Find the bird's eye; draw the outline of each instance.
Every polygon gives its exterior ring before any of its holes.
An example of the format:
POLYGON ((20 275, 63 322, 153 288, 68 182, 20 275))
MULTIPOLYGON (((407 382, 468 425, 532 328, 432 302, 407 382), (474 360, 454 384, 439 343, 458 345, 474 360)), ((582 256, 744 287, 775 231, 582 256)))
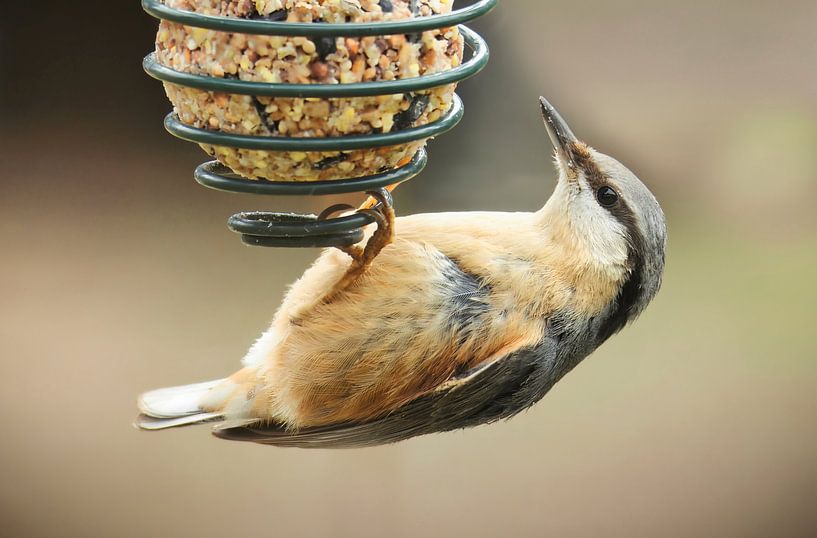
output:
POLYGON ((597 190, 596 196, 598 201, 602 206, 606 207, 610 207, 616 204, 619 200, 619 196, 617 192, 612 188, 608 186, 603 186, 597 190))

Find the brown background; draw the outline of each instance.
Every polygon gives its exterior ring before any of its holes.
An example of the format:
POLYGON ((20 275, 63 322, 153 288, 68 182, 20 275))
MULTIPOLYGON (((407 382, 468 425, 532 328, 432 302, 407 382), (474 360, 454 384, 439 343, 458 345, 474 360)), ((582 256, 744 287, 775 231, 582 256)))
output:
POLYGON ((194 185, 191 169, 205 158, 200 149, 166 136, 160 122, 169 108, 159 84, 141 73, 140 58, 150 50, 156 23, 129 2, 8 2, 0 19, 0 306, 0 533, 4 536, 719 536, 817 536, 817 371, 814 335, 817 288, 817 3, 810 1, 505 0, 496 12, 476 25, 489 39, 494 53, 490 68, 460 89, 469 112, 460 128, 432 143, 430 169, 397 194, 399 213, 463 209, 532 210, 543 204, 554 182, 535 97, 543 93, 559 107, 581 137, 631 166, 653 188, 668 213, 671 237, 665 288, 643 318, 588 359, 534 409, 508 423, 361 451, 294 451, 211 440, 205 428, 146 435, 131 428, 136 393, 157 386, 210 379, 227 374, 270 319, 285 288, 315 256, 315 251, 248 250, 223 225, 233 211, 257 208, 318 209, 330 200, 284 200, 215 193, 194 185))

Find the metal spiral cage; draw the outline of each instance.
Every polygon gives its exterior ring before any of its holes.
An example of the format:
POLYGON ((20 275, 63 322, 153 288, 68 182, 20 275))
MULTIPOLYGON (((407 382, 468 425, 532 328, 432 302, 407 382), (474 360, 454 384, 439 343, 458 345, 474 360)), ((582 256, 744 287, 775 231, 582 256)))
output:
MULTIPOLYGON (((255 82, 179 72, 159 63, 154 52, 143 60, 143 67, 149 75, 161 81, 185 87, 233 94, 268 97, 335 98, 391 95, 431 89, 462 81, 478 73, 488 63, 489 53, 485 40, 466 26, 458 26, 471 56, 459 66, 446 71, 407 79, 338 84, 300 84, 255 82)), ((142 7, 151 16, 192 27, 227 32, 268 36, 351 37, 411 34, 458 25, 478 18, 494 8, 499 0, 479 0, 470 5, 445 14, 373 23, 295 23, 206 15, 167 7, 161 0, 142 0, 142 7)), ((182 123, 175 113, 168 114, 164 122, 166 129, 175 136, 191 142, 243 149, 278 151, 339 151, 385 147, 434 137, 452 130, 463 118, 463 103, 455 93, 452 107, 437 120, 425 125, 388 133, 324 137, 247 136, 197 128, 182 123)), ((311 215, 264 212, 248 212, 234 215, 227 222, 231 230, 242 235, 242 240, 248 245, 278 247, 310 247, 349 246, 363 240, 363 228, 375 221, 369 214, 361 213, 323 220, 311 215)), ((223 191, 267 195, 323 195, 362 192, 399 184, 418 175, 427 164, 427 152, 421 148, 406 165, 374 175, 336 180, 298 182, 244 179, 217 161, 206 162, 196 169, 194 176, 200 185, 223 191)))

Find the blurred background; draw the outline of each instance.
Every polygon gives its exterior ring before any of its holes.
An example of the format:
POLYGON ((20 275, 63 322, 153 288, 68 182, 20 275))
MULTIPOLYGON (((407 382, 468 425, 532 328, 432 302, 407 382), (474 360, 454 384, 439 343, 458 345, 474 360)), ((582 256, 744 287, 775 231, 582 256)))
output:
POLYGON ((0 411, 0 533, 4 536, 623 536, 817 537, 817 347, 814 342, 817 266, 817 4, 813 1, 512 0, 473 26, 487 37, 494 53, 488 70, 460 87, 468 111, 461 127, 431 143, 429 169, 397 193, 398 213, 472 209, 536 210, 545 202, 555 178, 535 98, 543 93, 562 111, 580 137, 626 163, 653 189, 667 212, 671 233, 665 288, 641 319, 586 360, 532 410, 507 423, 357 451, 298 451, 216 441, 204 427, 149 435, 132 429, 136 394, 148 388, 218 378, 233 370, 253 339, 266 327, 286 288, 316 256, 317 252, 249 249, 224 227, 230 213, 247 209, 318 210, 331 200, 267 199, 213 192, 195 185, 191 171, 207 157, 198 148, 166 135, 161 120, 170 107, 159 84, 142 73, 140 59, 151 50, 157 23, 141 11, 138 2, 7 2, 0 23, 0 411))

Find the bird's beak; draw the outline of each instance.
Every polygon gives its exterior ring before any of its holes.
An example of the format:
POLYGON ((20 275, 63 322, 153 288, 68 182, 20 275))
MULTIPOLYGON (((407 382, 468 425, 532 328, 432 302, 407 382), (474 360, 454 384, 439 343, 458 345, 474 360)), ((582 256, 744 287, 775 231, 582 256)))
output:
POLYGON ((566 172, 570 173, 575 171, 576 167, 573 157, 572 148, 578 141, 570 128, 562 117, 558 112, 544 97, 540 97, 540 103, 543 117, 546 129, 557 156, 559 162, 566 172))

